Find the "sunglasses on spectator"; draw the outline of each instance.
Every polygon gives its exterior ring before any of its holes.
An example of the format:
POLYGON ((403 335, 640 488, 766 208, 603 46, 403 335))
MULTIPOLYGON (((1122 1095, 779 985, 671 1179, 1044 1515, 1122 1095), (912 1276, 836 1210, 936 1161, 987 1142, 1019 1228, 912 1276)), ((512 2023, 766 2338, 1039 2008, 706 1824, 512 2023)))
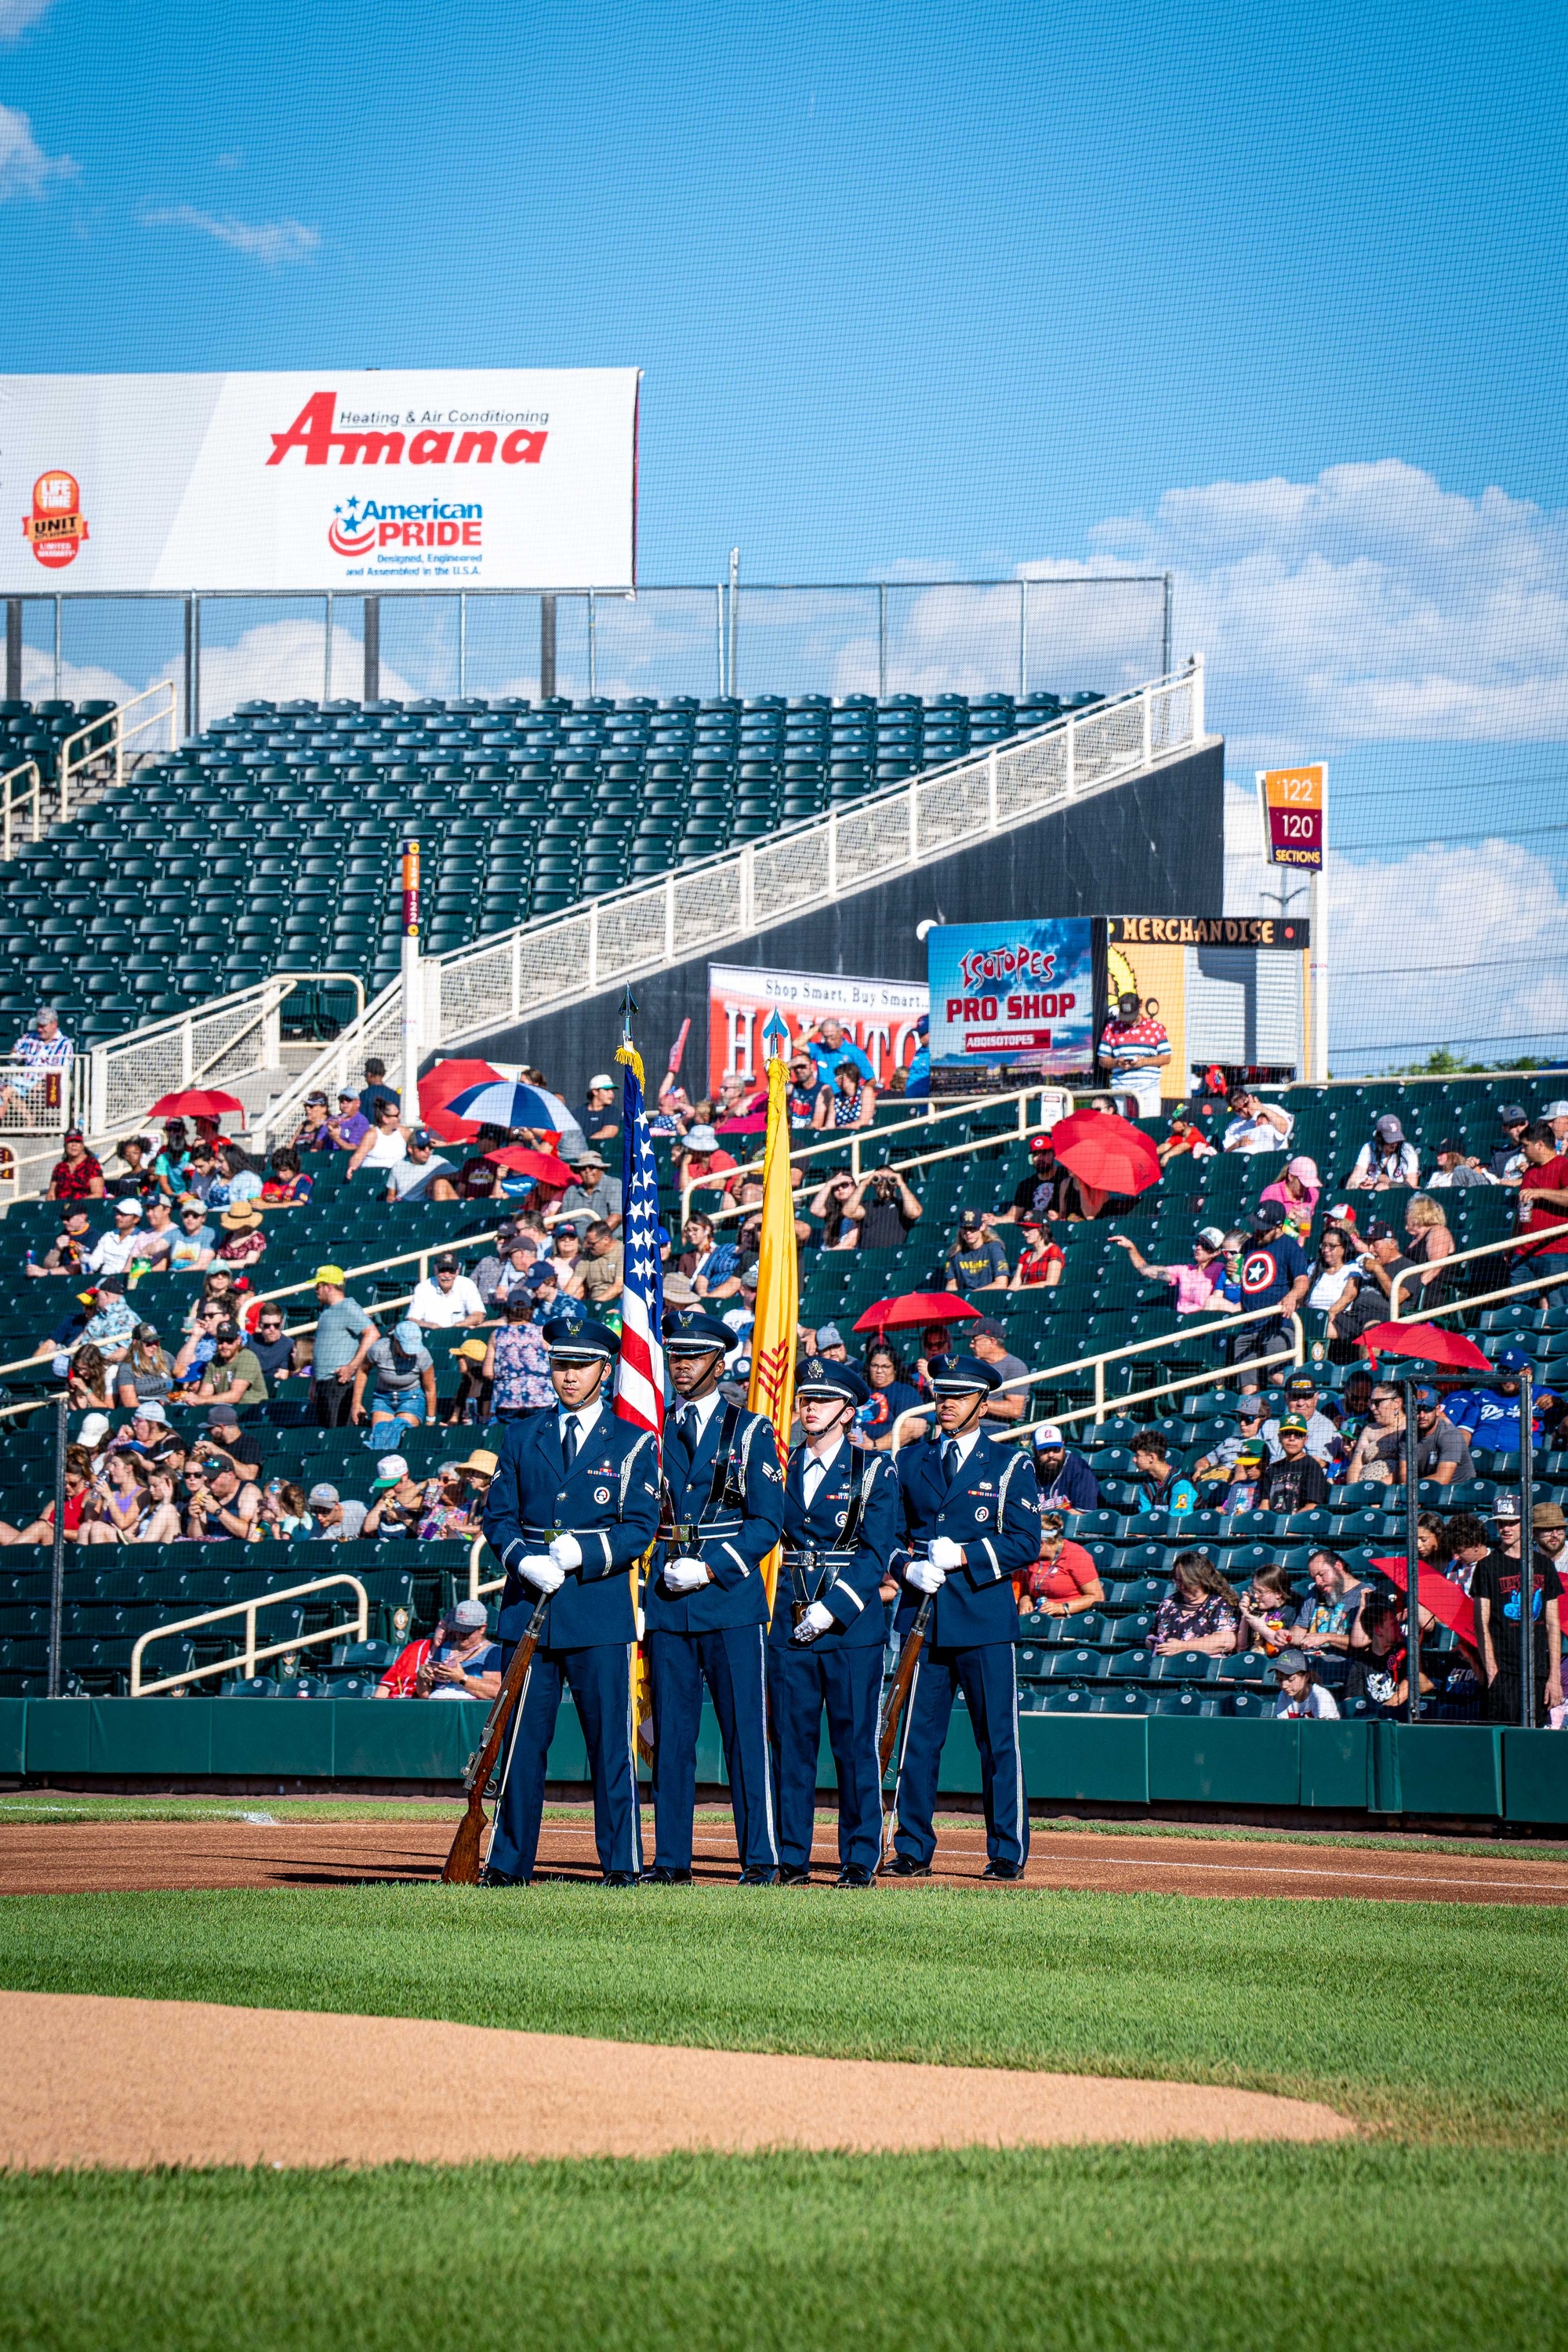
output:
POLYGON ((205 1213, 199 1207, 195 1209, 182 1210, 180 1213, 183 1222, 199 1222, 205 1213))

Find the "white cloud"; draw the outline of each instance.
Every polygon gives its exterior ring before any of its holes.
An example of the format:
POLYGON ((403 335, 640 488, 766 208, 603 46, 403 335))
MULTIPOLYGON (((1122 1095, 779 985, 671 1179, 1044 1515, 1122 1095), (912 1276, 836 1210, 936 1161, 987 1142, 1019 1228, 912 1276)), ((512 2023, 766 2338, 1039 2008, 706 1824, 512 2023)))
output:
POLYGON ((1212 665, 1216 722, 1280 739, 1501 740, 1568 737, 1568 518, 1489 487, 1474 499, 1445 489, 1430 476, 1394 458, 1329 467, 1313 481, 1222 482, 1166 492, 1152 516, 1111 519, 1090 535, 1111 567, 1174 571, 1179 654, 1201 646, 1212 665))
MULTIPOLYGON (((251 627, 230 646, 204 642, 201 663, 201 714, 204 725, 230 713, 240 703, 250 700, 321 699, 324 682, 324 628, 321 621, 291 618, 251 627)), ((363 640, 334 622, 332 636, 332 696, 357 699, 363 688, 363 640)), ((384 698, 401 700, 416 698, 422 690, 394 670, 384 657, 381 667, 381 688, 384 698)))
POLYGON ((144 211, 142 219, 144 226, 170 226, 194 228, 232 249, 273 268, 287 263, 308 261, 320 249, 321 240, 320 229, 289 218, 266 223, 248 223, 231 215, 215 216, 186 204, 144 211))
POLYGON ((21 110, 0 105, 0 200, 17 195, 43 196, 50 181, 74 176, 79 167, 68 156, 48 157, 35 139, 28 116, 21 110))
POLYGON ((0 0, 0 40, 15 40, 30 26, 43 16, 52 4, 52 0, 0 0))
POLYGON ((52 653, 24 644, 22 666, 22 696, 34 702, 58 697, 78 703, 91 699, 109 699, 120 704, 142 689, 101 665, 61 661, 58 688, 52 653))

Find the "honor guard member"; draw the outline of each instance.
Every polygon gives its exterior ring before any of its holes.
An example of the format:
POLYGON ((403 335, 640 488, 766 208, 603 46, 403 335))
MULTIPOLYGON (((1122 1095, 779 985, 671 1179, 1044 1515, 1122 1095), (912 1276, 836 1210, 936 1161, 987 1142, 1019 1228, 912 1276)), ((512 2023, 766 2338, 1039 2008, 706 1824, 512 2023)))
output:
POLYGON ((544 1797, 547 1757, 563 1690, 570 1687, 584 1734, 593 1785, 596 1849, 605 1885, 631 1885, 641 1874, 641 1841, 631 1695, 631 1661, 637 1622, 629 1571, 656 1538, 658 1516, 658 1455, 652 1435, 613 1415, 606 1384, 619 1342, 604 1325, 556 1319, 543 1327, 557 1407, 536 1411, 506 1424, 484 1511, 484 1533, 507 1573, 498 1631, 507 1662, 542 1598, 548 1604, 522 1701, 514 1713, 484 1882, 494 1886, 525 1883, 532 1877, 544 1797))
POLYGON ((783 1514, 783 1484, 773 1428, 764 1418, 720 1396, 717 1384, 734 1336, 721 1321, 696 1310, 671 1310, 663 1322, 666 1360, 679 1402, 664 1432, 664 1475, 668 1492, 659 1561, 646 1591, 647 1650, 652 1685, 656 1849, 652 1880, 664 1885, 690 1882, 697 1750, 704 1682, 711 1695, 725 1751, 743 1885, 774 1882, 779 1863, 767 1727, 765 1646, 769 1608, 761 1564, 778 1541, 783 1514))
POLYGON ((937 1358, 929 1369, 937 1427, 894 1457, 902 1496, 905 1538, 893 1561, 906 1586, 896 1622, 905 1634, 927 1595, 932 1601, 926 1644, 911 1688, 901 1765, 892 1876, 929 1875, 935 1843, 932 1824, 940 1760, 955 1697, 963 1691, 980 1756, 988 1856, 985 1878, 1020 1878, 1028 1848, 1028 1821, 1019 1740, 1016 1654, 1018 1622, 1012 1577, 1026 1570, 1038 1554, 1038 1507, 1037 1484, 1026 1454, 985 1433, 981 1419, 998 1374, 973 1357, 937 1358))
POLYGON ((784 1487, 783 1555, 769 1641, 768 1682, 778 1772, 780 1881, 799 1885, 809 1881, 822 1712, 825 1706, 838 1788, 838 1886, 871 1886, 880 1857, 882 1828, 878 1731, 885 1634, 885 1611, 879 1591, 900 1531, 898 1478, 890 1457, 849 1444, 856 1411, 872 1398, 868 1384, 847 1363, 812 1359, 802 1369, 795 1392, 805 1440, 792 1451, 784 1487))

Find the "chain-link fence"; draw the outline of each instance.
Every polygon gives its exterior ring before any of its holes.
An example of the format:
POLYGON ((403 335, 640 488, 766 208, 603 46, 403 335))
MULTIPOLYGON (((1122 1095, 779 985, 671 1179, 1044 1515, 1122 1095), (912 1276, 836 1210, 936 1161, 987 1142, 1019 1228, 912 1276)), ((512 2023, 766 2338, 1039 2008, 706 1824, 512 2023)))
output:
POLYGON ((161 678, 179 686, 184 732, 190 734, 248 700, 360 698, 370 686, 388 699, 415 698, 762 696, 1117 692, 1170 669, 1173 618, 1171 576, 1089 578, 750 585, 743 583, 642 588, 635 597, 477 593, 384 594, 377 598, 368 665, 363 596, 65 596, 14 600, 8 634, 7 693, 31 698, 125 698, 161 678))

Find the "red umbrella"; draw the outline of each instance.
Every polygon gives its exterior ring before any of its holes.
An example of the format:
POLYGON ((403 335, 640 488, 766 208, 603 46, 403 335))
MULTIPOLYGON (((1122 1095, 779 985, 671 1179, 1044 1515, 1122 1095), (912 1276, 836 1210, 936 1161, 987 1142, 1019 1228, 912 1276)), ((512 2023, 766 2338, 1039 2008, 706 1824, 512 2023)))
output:
POLYGON ((455 1059, 443 1061, 418 1082, 418 1097, 420 1119, 446 1142, 471 1142, 479 1134, 479 1124, 455 1117, 445 1108, 451 1098, 468 1087, 500 1079, 500 1075, 487 1063, 477 1059, 455 1059))
MULTIPOLYGON (((1418 1566, 1417 1591, 1420 1606, 1454 1631, 1458 1639, 1473 1650, 1477 1647, 1474 1604, 1464 1590, 1436 1569, 1424 1564, 1418 1566)), ((1370 1565, 1384 1572, 1403 1594, 1406 1591, 1406 1562, 1403 1557, 1373 1558, 1370 1565)))
POLYGON ((1102 1194, 1137 1195, 1159 1181, 1162 1171, 1154 1143, 1137 1126, 1115 1114, 1084 1109, 1059 1119, 1050 1132, 1057 1158, 1084 1185, 1102 1194))
POLYGON ((1389 1321, 1372 1326, 1361 1335, 1361 1341, 1369 1353, 1408 1357, 1453 1369, 1489 1371, 1492 1367, 1478 1346, 1455 1328, 1417 1321, 1408 1323, 1389 1321))
POLYGON ((554 1156, 522 1146, 507 1146, 484 1155, 489 1161, 509 1171, 533 1177, 538 1182, 564 1189, 576 1181, 574 1172, 568 1164, 554 1156))
POLYGON ((243 1114, 245 1106, 232 1095, 217 1090, 186 1089, 166 1094, 152 1106, 148 1118, 162 1119, 182 1117, 219 1120, 226 1114, 243 1114))
POLYGON ((982 1311, 953 1293, 915 1293, 874 1303, 859 1317, 852 1328, 858 1332, 950 1323, 964 1319, 980 1319, 982 1311))

